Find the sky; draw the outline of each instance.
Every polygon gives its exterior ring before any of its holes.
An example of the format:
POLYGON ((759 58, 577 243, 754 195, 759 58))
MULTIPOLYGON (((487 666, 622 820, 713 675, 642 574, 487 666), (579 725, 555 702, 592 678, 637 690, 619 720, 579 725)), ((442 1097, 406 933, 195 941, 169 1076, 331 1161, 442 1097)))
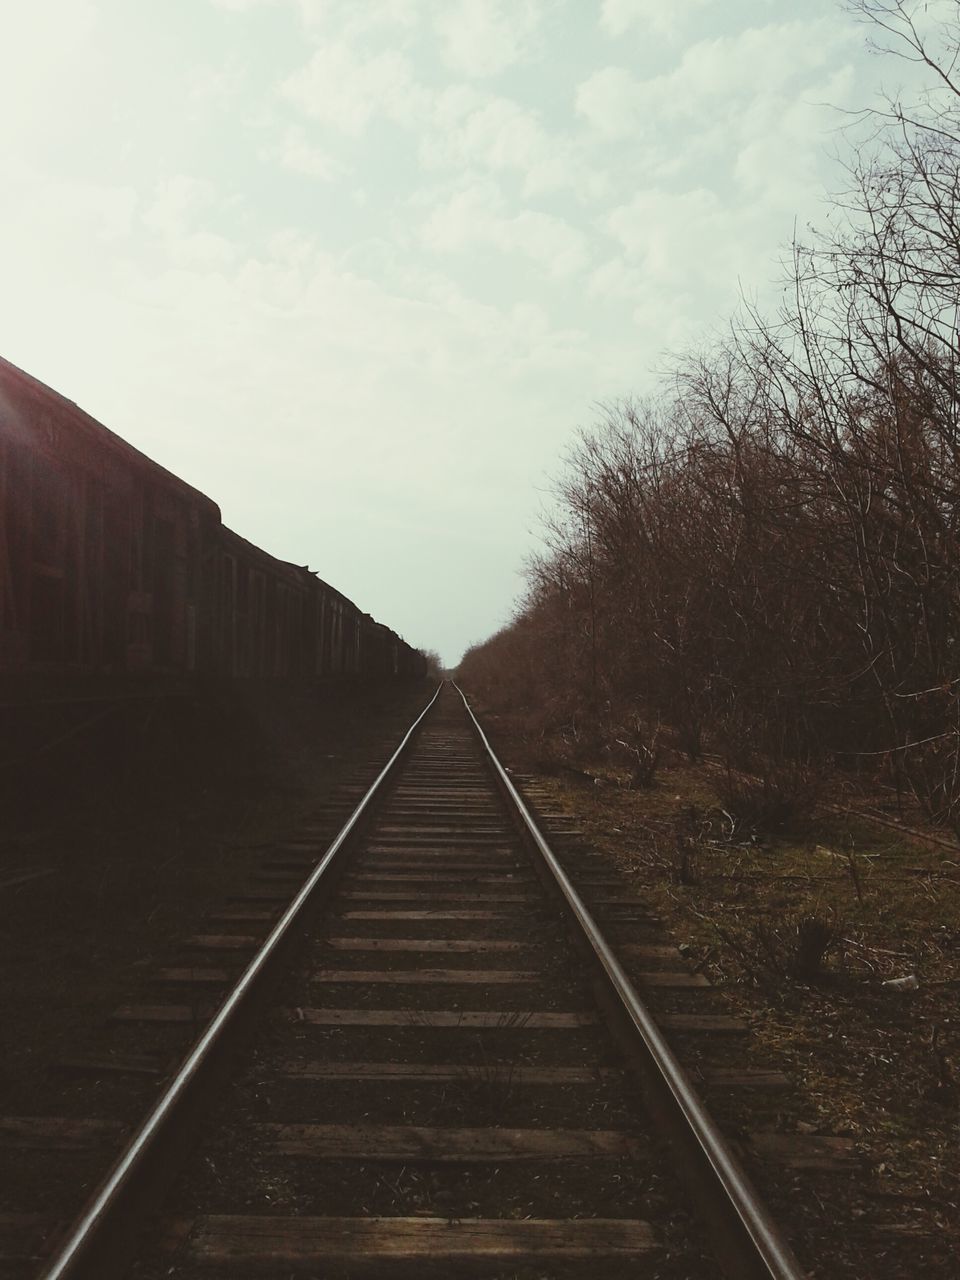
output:
POLYGON ((79 404, 96 418, 219 503, 226 524, 273 554, 310 567, 412 643, 438 650, 449 664, 509 620, 551 481, 577 430, 597 420, 599 404, 651 389, 670 352, 697 343, 746 297, 770 297, 785 243, 824 214, 824 190, 838 185, 841 111, 868 104, 899 69, 868 54, 864 33, 837 0, 162 0, 0 0, 0 353, 79 404))

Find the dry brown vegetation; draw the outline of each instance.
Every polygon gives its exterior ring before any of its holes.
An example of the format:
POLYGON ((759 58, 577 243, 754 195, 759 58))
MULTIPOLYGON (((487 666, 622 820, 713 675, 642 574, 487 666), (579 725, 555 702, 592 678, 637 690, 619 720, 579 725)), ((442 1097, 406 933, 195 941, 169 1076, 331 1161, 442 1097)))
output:
POLYGON ((460 676, 490 707, 524 707, 541 762, 576 766, 605 759, 639 786, 652 782, 665 743, 695 761, 707 750, 721 754, 741 806, 752 800, 759 824, 770 826, 809 802, 825 770, 880 779, 920 806, 927 820, 960 830, 960 446, 957 375, 960 286, 960 82, 952 77, 960 48, 960 24, 899 0, 859 0, 851 6, 895 55, 926 67, 928 89, 914 102, 891 100, 859 121, 863 133, 824 231, 794 244, 781 307, 771 318, 746 308, 714 347, 678 357, 670 384, 657 399, 609 405, 567 458, 545 552, 528 566, 528 595, 514 623, 464 656, 460 676))

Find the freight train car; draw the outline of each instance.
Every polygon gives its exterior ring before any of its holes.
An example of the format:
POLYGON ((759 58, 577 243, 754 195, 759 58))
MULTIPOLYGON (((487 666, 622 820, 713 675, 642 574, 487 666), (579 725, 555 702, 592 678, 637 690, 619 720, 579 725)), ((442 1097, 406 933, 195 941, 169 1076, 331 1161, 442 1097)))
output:
POLYGON ((410 649, 388 628, 377 622, 367 614, 361 616, 360 634, 361 662, 363 669, 384 677, 400 677, 425 674, 425 663, 421 664, 424 655, 410 649), (412 656, 421 661, 412 664, 412 656))
POLYGON ((223 526, 218 505, 143 455, 61 395, 0 358, 0 695, 29 695, 30 689, 82 688, 116 692, 123 688, 183 688, 202 676, 267 679, 313 679, 330 676, 403 676, 423 674, 422 656, 307 569, 278 560, 223 526))
POLYGON ((193 673, 199 664, 200 562, 217 536, 221 521, 216 504, 138 452, 73 404, 5 361, 0 362, 0 672, 39 677, 82 671, 99 675, 193 673))
POLYGON ((204 615, 204 666, 212 671, 236 677, 299 679, 344 675, 376 674, 361 662, 359 642, 359 610, 352 602, 306 568, 279 561, 223 526, 207 561, 205 598, 213 605, 204 615))

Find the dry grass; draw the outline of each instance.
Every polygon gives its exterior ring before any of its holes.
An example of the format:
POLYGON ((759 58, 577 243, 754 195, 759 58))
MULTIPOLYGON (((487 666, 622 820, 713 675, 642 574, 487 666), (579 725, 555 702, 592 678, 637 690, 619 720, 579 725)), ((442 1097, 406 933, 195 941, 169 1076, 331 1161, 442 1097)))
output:
MULTIPOLYGON (((720 769, 666 762, 653 790, 566 787, 560 780, 543 780, 555 800, 574 814, 593 844, 660 913, 689 958, 723 988, 734 1010, 752 1021, 752 1045, 760 1060, 775 1062, 800 1085, 800 1093, 778 1100, 780 1126, 815 1123, 817 1132, 851 1135, 863 1153, 865 1176, 836 1188, 829 1216, 815 1227, 835 1254, 836 1274, 852 1274, 845 1223, 870 1220, 880 1212, 906 1232, 938 1242, 938 1257, 960 1246, 960 1161, 955 1140, 960 1088, 960 852, 917 841, 851 812, 818 811, 803 788, 743 790, 747 799, 787 801, 762 836, 728 806, 720 769)), ((899 1279, 897 1254, 870 1274, 899 1279)), ((926 1264, 924 1275, 952 1280, 954 1268, 926 1264)), ((859 801, 864 808, 882 803, 875 792, 859 801)), ((923 819, 911 811, 903 820, 919 828, 923 819)), ((838 794, 826 781, 823 795, 832 801, 838 794)))

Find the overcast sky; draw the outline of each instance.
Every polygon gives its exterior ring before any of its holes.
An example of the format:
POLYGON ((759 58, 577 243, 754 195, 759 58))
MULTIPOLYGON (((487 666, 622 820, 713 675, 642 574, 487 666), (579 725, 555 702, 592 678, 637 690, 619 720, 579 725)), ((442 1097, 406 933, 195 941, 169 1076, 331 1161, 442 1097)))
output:
POLYGON ((739 290, 763 296, 795 223, 819 218, 824 187, 836 182, 837 108, 864 104, 899 70, 866 54, 863 34, 835 0, 161 0, 0 0, 0 353, 51 385, 220 504, 226 523, 277 556, 308 565, 413 643, 439 649, 448 662, 508 620, 524 555, 533 547, 542 492, 574 430, 593 421, 597 402, 647 388, 666 348, 681 347, 734 308, 739 290))

